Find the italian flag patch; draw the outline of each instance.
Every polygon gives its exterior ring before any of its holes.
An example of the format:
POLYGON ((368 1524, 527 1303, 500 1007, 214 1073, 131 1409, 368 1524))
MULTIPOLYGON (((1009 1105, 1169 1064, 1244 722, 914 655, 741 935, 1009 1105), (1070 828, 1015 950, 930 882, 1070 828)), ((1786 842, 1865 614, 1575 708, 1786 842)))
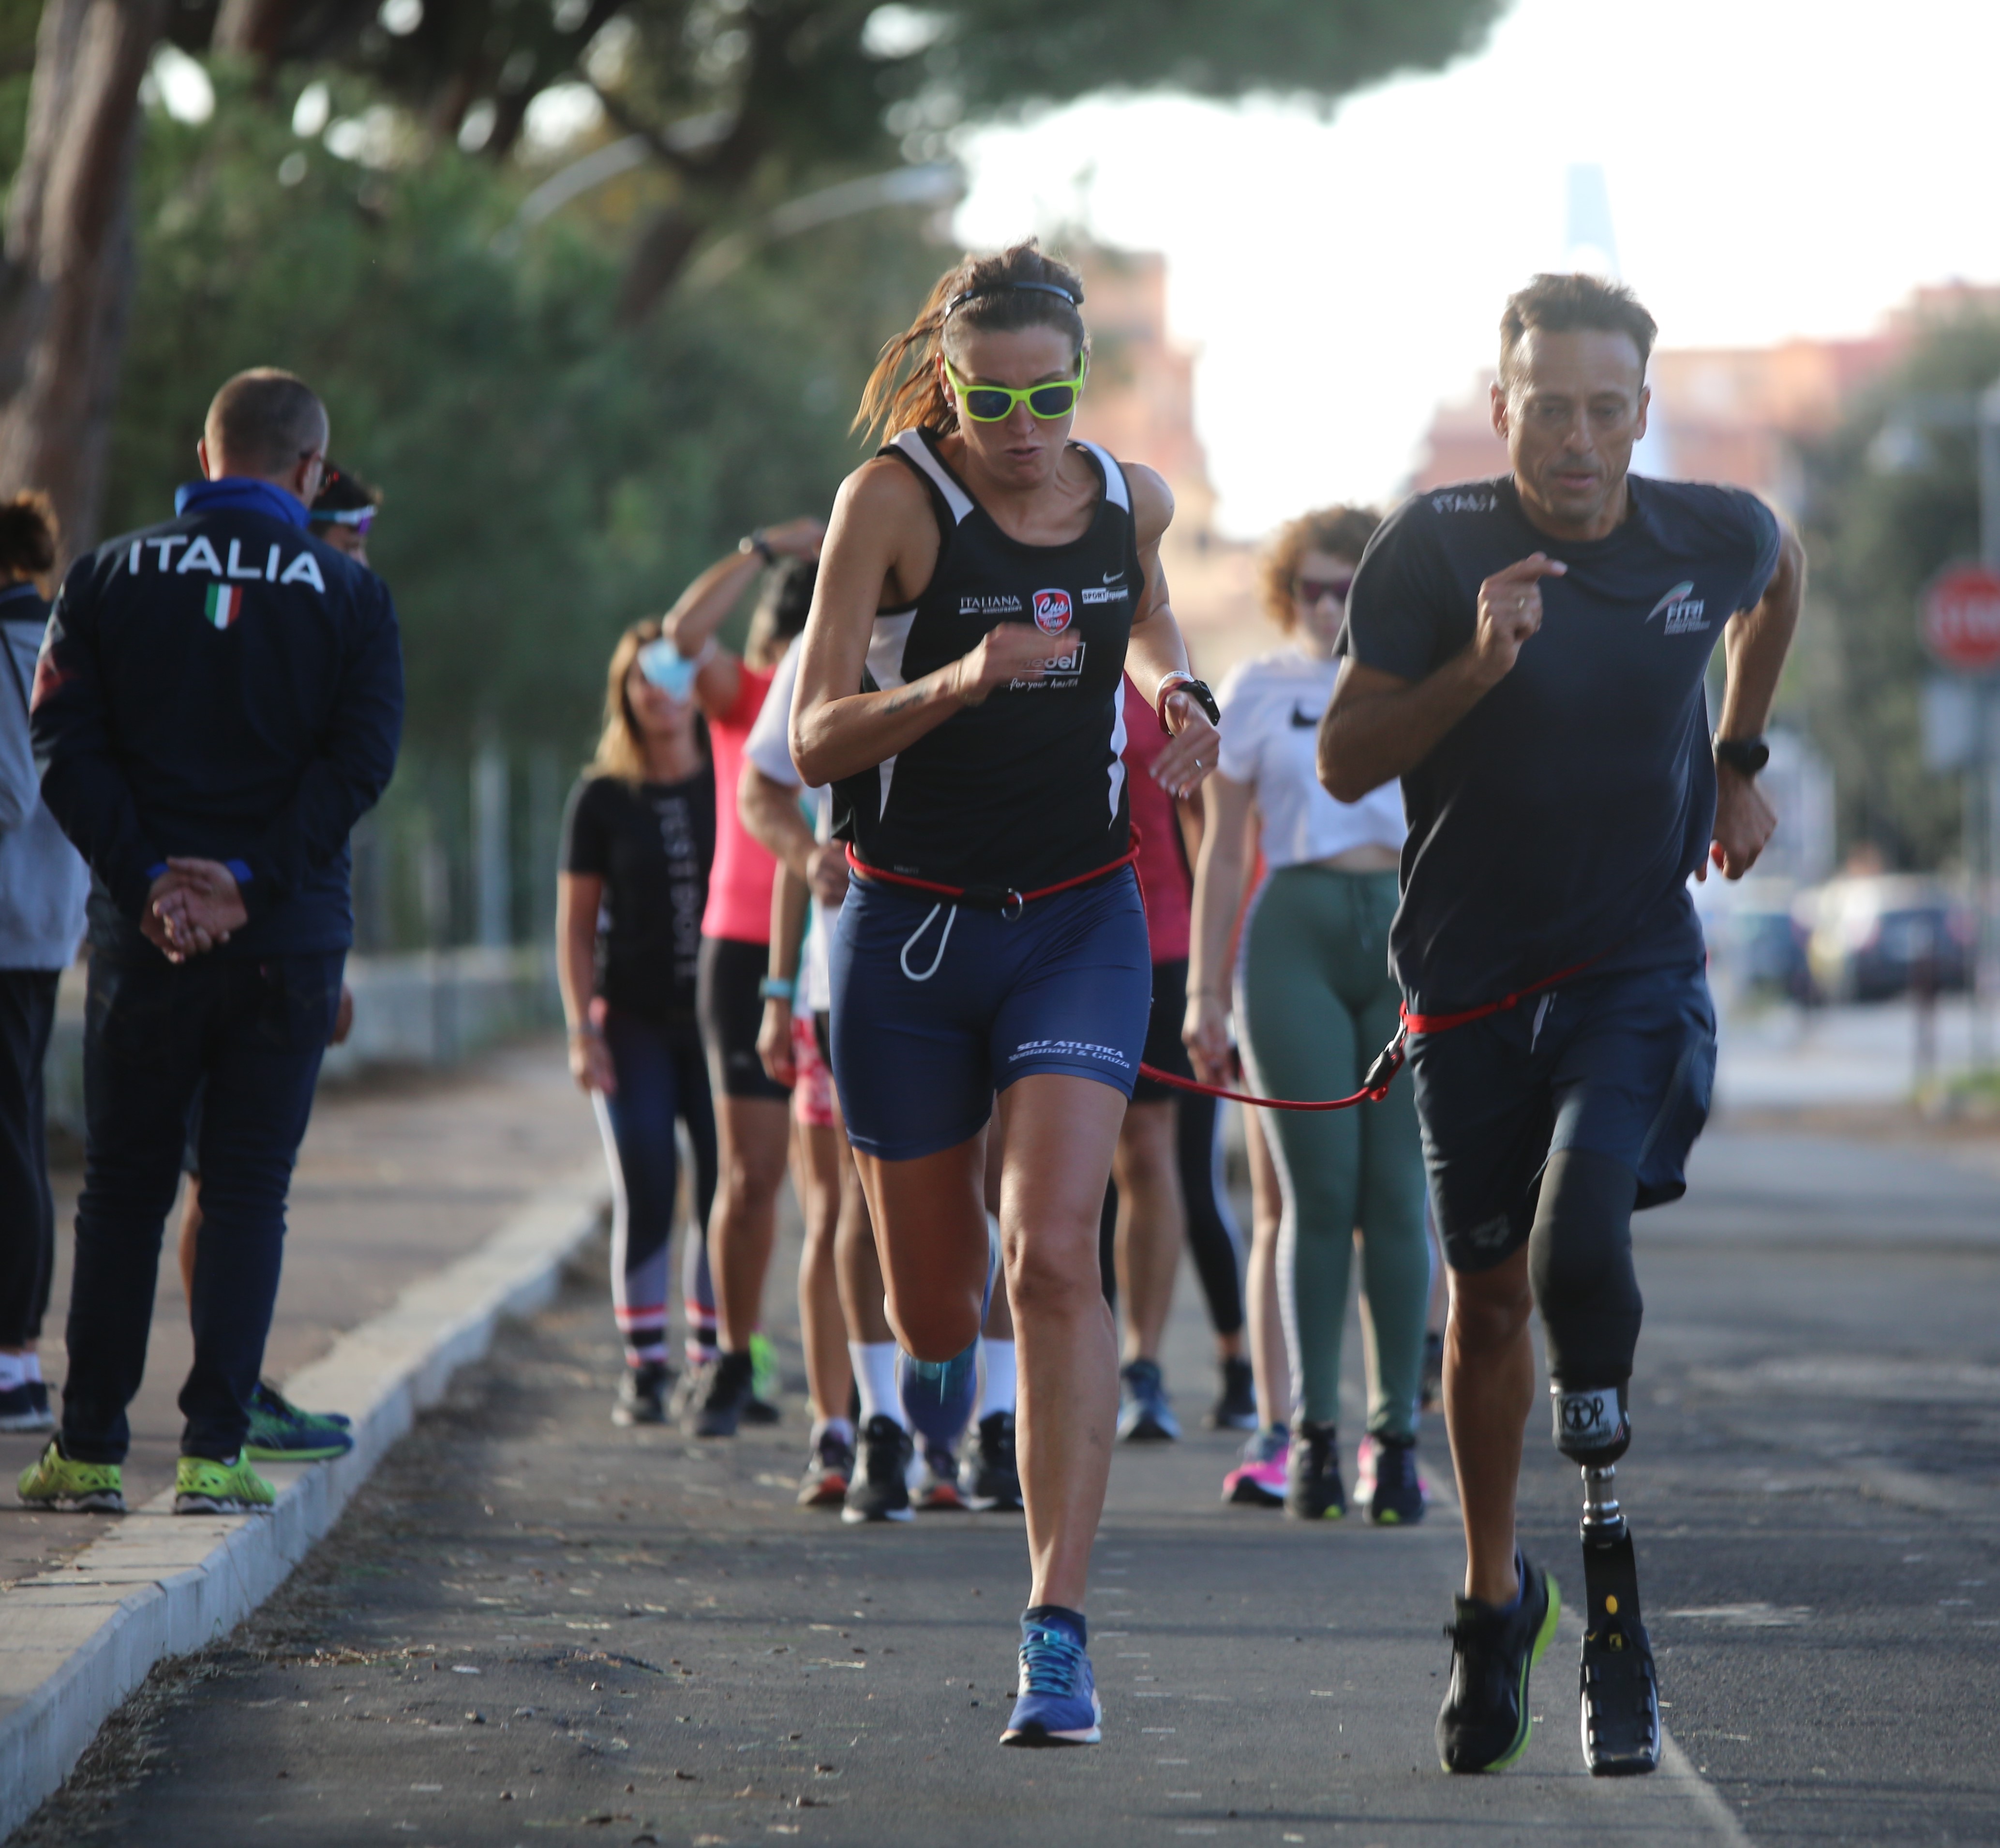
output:
POLYGON ((240 586, 214 583, 207 590, 205 609, 206 618, 218 630, 226 630, 237 620, 241 611, 244 592, 240 586))

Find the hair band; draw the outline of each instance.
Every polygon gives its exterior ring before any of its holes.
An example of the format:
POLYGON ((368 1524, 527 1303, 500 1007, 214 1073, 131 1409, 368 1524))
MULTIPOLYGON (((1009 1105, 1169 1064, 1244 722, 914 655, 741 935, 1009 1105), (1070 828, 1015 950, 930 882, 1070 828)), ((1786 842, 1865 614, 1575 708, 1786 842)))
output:
POLYGON ((947 303, 944 312, 946 318, 959 307, 972 300, 1002 292, 1026 290, 1046 293, 1056 296, 1075 309, 1078 305, 1076 297, 1067 288, 1042 281, 1009 280, 964 290, 947 303))

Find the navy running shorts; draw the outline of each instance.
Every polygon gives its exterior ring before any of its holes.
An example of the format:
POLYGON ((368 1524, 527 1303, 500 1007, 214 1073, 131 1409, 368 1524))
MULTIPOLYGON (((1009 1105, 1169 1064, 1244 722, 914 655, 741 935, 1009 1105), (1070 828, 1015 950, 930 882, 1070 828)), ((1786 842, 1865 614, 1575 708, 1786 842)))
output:
POLYGON ((1667 967, 1580 978, 1500 1013, 1442 1033, 1411 1037, 1408 1049, 1432 1205, 1448 1264, 1461 1273, 1487 1270, 1528 1241, 1543 1169, 1554 1152, 1573 1148, 1604 1154, 1626 1164, 1638 1176, 1638 1208, 1668 1203, 1686 1192, 1685 1162, 1707 1118, 1716 1065, 1716 1016, 1702 965, 1679 964, 1667 967))
POLYGON ((1137 884, 1127 868, 1100 882, 1030 903, 1016 920, 859 877, 852 885, 832 942, 832 1066, 849 1137, 857 1148, 884 1160, 916 1159, 967 1141, 988 1121, 995 1094, 1028 1075, 1057 1074, 1093 1079, 1130 1096, 1147 1033, 1153 976, 1137 884))

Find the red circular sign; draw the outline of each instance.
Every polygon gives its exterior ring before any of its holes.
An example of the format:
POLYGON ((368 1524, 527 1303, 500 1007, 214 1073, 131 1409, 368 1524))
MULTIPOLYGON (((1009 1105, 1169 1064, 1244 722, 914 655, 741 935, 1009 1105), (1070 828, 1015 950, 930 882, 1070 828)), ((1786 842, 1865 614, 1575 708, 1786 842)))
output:
POLYGON ((1922 604, 1920 631, 1925 648, 1941 665, 1966 674, 1983 673, 2000 666, 2000 572, 1977 564, 1960 564, 1946 568, 1926 589, 1922 604))

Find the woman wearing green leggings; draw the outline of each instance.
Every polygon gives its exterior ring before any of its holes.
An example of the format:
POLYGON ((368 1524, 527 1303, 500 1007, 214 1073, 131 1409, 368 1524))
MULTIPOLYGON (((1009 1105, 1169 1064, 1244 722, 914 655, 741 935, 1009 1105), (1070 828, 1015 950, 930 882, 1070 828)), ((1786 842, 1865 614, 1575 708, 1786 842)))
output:
MULTIPOLYGON (((1290 644, 1237 668, 1223 684, 1220 770, 1209 783, 1209 821, 1197 868, 1185 1037, 1206 1078, 1225 1073, 1229 1048, 1227 943, 1253 853, 1253 808, 1269 874, 1247 922, 1233 1000, 1244 1061, 1252 1085, 1266 1096, 1312 1099, 1351 1092, 1398 1026, 1399 994, 1388 971, 1387 934, 1398 901, 1397 866, 1405 828, 1399 789, 1391 783, 1353 805, 1338 803, 1320 787, 1314 764, 1318 724, 1333 691, 1346 591, 1377 517, 1341 507, 1307 516, 1280 530, 1263 564, 1264 600, 1290 644)), ((1403 1075, 1384 1102, 1339 1113, 1267 1112, 1263 1119, 1283 1187, 1277 1268, 1295 1402, 1283 1491, 1286 1511, 1302 1519, 1336 1519, 1346 1512, 1335 1440, 1343 1331, 1356 1234, 1362 1247, 1368 1433, 1359 1450, 1357 1496, 1372 1521, 1414 1523, 1424 1512, 1414 1450, 1432 1257, 1425 1225, 1423 1163, 1409 1078, 1403 1075)), ((1280 1433, 1252 1440, 1273 1462, 1280 1433)))

